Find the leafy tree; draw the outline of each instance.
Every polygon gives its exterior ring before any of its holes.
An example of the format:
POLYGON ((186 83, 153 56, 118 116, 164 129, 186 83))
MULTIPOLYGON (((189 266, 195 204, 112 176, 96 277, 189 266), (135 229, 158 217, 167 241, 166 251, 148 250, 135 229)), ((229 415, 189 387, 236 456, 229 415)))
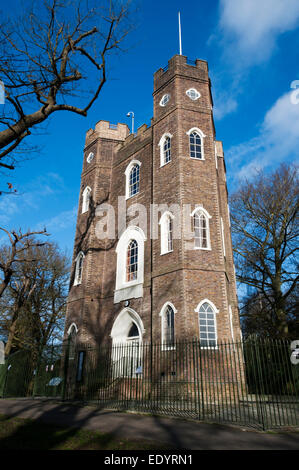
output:
POLYGON ((266 328, 278 337, 289 337, 289 312, 293 309, 291 300, 298 287, 298 238, 299 234, 298 217, 298 171, 296 167, 291 165, 281 164, 278 169, 270 175, 260 171, 252 181, 245 181, 237 192, 233 194, 230 201, 232 225, 232 233, 237 275, 237 280, 252 287, 255 293, 251 303, 252 308, 248 310, 251 304, 247 302, 247 316, 252 313, 251 322, 256 318, 256 325, 263 323, 263 329, 266 328))

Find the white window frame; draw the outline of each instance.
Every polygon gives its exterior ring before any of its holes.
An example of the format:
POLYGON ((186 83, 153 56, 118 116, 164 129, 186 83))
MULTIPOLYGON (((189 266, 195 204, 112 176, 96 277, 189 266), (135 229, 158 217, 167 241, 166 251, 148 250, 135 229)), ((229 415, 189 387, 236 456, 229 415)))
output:
POLYGON ((223 218, 221 216, 220 220, 221 226, 221 233, 222 241, 223 253, 225 259, 226 256, 225 242, 224 227, 223 218))
POLYGON ((165 107, 168 103, 170 100, 170 95, 169 93, 165 93, 162 97, 159 104, 161 107, 165 107))
POLYGON ((216 141, 214 142, 215 156, 215 164, 217 171, 218 169, 218 161, 217 146, 216 141))
POLYGON ((167 301, 163 306, 161 309, 159 316, 161 317, 161 349, 164 350, 174 350, 175 348, 175 344, 172 346, 167 346, 166 342, 165 341, 165 329, 164 325, 165 321, 164 317, 166 313, 168 307, 169 307, 173 310, 174 314, 174 344, 175 342, 175 318, 177 311, 177 310, 171 302, 167 301))
POLYGON ((199 99, 201 95, 199 91, 194 88, 191 88, 186 91, 186 95, 193 101, 195 101, 199 99), (196 96, 193 98, 189 95, 192 93, 194 92, 196 96))
POLYGON ((172 134, 168 133, 164 133, 161 138, 158 145, 160 148, 160 167, 162 167, 166 165, 171 162, 172 158, 171 153, 171 140, 173 136, 172 134), (167 162, 165 162, 164 144, 166 139, 166 138, 170 138, 170 160, 167 162))
POLYGON ((231 227, 231 223, 230 212, 230 208, 228 202, 227 205, 228 215, 229 227, 231 227))
POLYGON ((205 218, 206 220, 207 240, 207 247, 196 247, 195 244, 195 231, 194 234, 194 250, 203 250, 210 251, 211 249, 211 245, 210 228, 210 224, 209 220, 213 217, 201 206, 195 208, 193 212, 191 214, 192 220, 192 224, 194 223, 193 220, 195 214, 200 215, 202 214, 205 218))
POLYGON ((69 343, 67 344, 69 345, 68 352, 68 358, 69 360, 73 360, 75 359, 76 351, 76 343, 77 339, 78 329, 75 323, 73 322, 70 326, 67 332, 68 336, 69 343))
POLYGON ((92 192, 91 188, 88 185, 84 190, 82 194, 82 213, 84 213, 88 212, 89 208, 90 200, 92 192))
POLYGON ((77 325, 73 322, 70 326, 67 331, 67 333, 68 337, 71 333, 73 328, 75 328, 75 331, 77 335, 78 333, 78 329, 77 325))
POLYGON ((234 342, 234 338, 233 321, 233 315, 231 305, 229 305, 229 316, 230 326, 231 332, 232 342, 234 342))
POLYGON ((144 246, 146 238, 142 229, 137 226, 129 226, 122 234, 118 242, 116 249, 117 258, 116 281, 114 300, 115 303, 131 298, 138 298, 143 296, 144 270, 144 246), (138 247, 138 255, 137 278, 131 281, 126 281, 127 265, 127 251, 129 244, 132 240, 136 240, 138 247))
POLYGON ((125 171, 126 183, 125 193, 126 200, 131 198, 137 195, 140 191, 140 168, 142 163, 138 160, 133 159, 128 165, 125 171), (130 174, 132 170, 135 165, 138 165, 139 167, 139 189, 137 193, 130 195, 130 174))
POLYGON ((194 311, 196 312, 198 316, 199 336, 199 341, 200 339, 200 321, 199 316, 200 310, 202 306, 204 303, 208 303, 212 309, 213 311, 214 317, 215 337, 215 346, 201 346, 201 349, 218 349, 218 343, 217 324, 217 320, 216 316, 219 312, 219 311, 213 303, 208 299, 204 299, 199 303, 194 311))
POLYGON ((168 244, 168 232, 169 234, 168 227, 168 223, 169 219, 171 219, 173 224, 174 219, 174 215, 169 211, 165 211, 162 215, 159 222, 160 228, 160 242, 161 240, 160 246, 161 250, 160 253, 161 255, 173 252, 173 230, 172 231, 172 249, 170 250, 169 251, 168 244))
POLYGON ((94 157, 94 153, 92 152, 90 152, 87 157, 87 159, 86 157, 87 163, 91 163, 91 161, 92 161, 94 157))
POLYGON ((136 377, 142 374, 142 345, 145 329, 141 318, 136 311, 131 308, 127 307, 120 312, 115 320, 110 334, 112 341, 112 352, 111 356, 112 362, 112 377, 136 377), (132 323, 134 323, 138 330, 138 336, 132 337, 128 336, 132 323), (141 368, 141 370, 137 375, 137 368, 141 368))
POLYGON ((81 251, 80 251, 77 256, 75 262, 75 271, 74 282, 74 286, 79 285, 82 283, 83 269, 83 265, 85 257, 84 253, 81 251), (79 279, 79 265, 80 259, 82 259, 82 262, 81 275, 79 279))
POLYGON ((194 127, 190 129, 185 133, 188 135, 189 145, 189 158, 191 158, 193 160, 203 161, 205 160, 204 151, 204 140, 206 136, 199 128, 195 127, 194 127), (201 158, 199 159, 200 158, 191 157, 190 140, 190 136, 193 132, 197 133, 200 136, 201 140, 201 158))

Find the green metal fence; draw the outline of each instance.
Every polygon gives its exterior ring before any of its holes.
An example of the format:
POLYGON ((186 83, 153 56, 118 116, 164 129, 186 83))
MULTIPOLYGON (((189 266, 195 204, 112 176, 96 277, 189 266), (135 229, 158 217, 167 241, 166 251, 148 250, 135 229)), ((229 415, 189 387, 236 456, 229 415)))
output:
POLYGON ((34 361, 28 352, 19 352, 9 358, 4 366, 0 366, 0 396, 6 397, 19 396, 56 397, 60 399, 94 403, 100 407, 118 410, 131 410, 175 416, 183 416, 210 422, 234 423, 264 429, 299 426, 299 365, 292 364, 290 342, 280 340, 258 339, 251 339, 236 343, 219 342, 216 348, 203 348, 198 341, 181 341, 168 347, 160 344, 147 344, 134 342, 108 347, 97 347, 85 344, 75 344, 67 343, 46 349, 38 359, 34 361))

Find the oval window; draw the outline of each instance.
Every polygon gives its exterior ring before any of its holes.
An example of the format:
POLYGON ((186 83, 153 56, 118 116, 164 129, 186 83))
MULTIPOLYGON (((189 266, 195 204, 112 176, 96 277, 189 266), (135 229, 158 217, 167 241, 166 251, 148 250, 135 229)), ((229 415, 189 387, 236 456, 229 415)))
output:
POLYGON ((87 162, 89 163, 93 160, 94 156, 94 153, 90 152, 87 158, 87 162))
POLYGON ((187 89, 186 93, 188 97, 192 100, 196 100, 201 96, 199 92, 196 89, 192 88, 188 90, 187 89))
POLYGON ((170 95, 169 94, 165 94, 165 96, 164 94, 160 102, 160 106, 164 107, 168 103, 170 99, 170 95))

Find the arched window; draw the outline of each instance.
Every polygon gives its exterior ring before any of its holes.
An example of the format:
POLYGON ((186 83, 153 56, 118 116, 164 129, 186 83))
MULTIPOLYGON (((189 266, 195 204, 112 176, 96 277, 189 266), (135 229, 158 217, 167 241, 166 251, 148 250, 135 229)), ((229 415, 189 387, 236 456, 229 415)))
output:
POLYGON ((139 191, 139 165, 134 165, 130 173, 129 182, 129 195, 130 197, 138 193, 139 191))
POLYGON ((141 162, 140 162, 136 160, 132 160, 126 169, 125 173, 126 177, 126 199, 127 199, 134 196, 134 195, 139 193, 140 183, 140 170, 141 162))
POLYGON ((90 200, 91 196, 91 188, 87 186, 84 190, 83 193, 82 209, 82 213, 84 213, 88 211, 89 209, 90 200))
POLYGON ((130 329, 128 333, 128 339, 137 338, 139 338, 139 331, 137 326, 133 321, 130 328, 130 329))
POLYGON ((159 142, 160 152, 160 166, 164 166, 165 165, 171 161, 171 143, 172 135, 168 133, 165 133, 161 138, 159 142))
POLYGON ((117 255, 116 286, 114 296, 114 301, 115 303, 132 298, 138 298, 143 296, 144 266, 144 243, 146 239, 143 230, 136 226, 129 226, 122 234, 118 242, 116 250, 117 255))
POLYGON ((202 143, 201 136, 195 131, 191 133, 189 137, 190 147, 190 157, 193 158, 202 159, 202 143))
POLYGON ((164 162, 165 164, 169 162, 171 159, 171 140, 169 136, 168 135, 165 139, 163 147, 164 162))
POLYGON ((137 240, 131 240, 129 244, 127 250, 127 256, 126 277, 126 282, 128 282, 133 281, 137 279, 138 269, 138 245, 136 241, 137 240))
POLYGON ((201 347, 208 348, 217 348, 217 335, 216 318, 216 314, 218 311, 214 305, 208 300, 203 300, 198 306, 195 310, 198 314, 199 318, 199 331, 200 343, 201 347))
POLYGON ((175 316, 176 310, 174 306, 168 301, 162 308, 160 314, 161 318, 162 348, 163 349, 175 348, 175 316))
POLYGON ((160 221, 161 233, 161 254, 169 253, 169 252, 173 251, 173 221, 174 217, 172 213, 170 212, 164 212, 164 213, 161 217, 160 221))
POLYGON ((190 157, 194 159, 203 160, 204 160, 204 150, 203 141, 205 136, 201 130, 197 128, 191 128, 187 133, 188 136, 189 134, 189 147, 190 157))
POLYGON ((201 208, 196 208, 191 215, 192 215, 193 228, 194 234, 194 248, 197 249, 207 249, 207 250, 211 249, 210 241, 209 220, 211 217, 205 209, 201 208))
POLYGON ((128 307, 122 310, 115 320, 111 332, 112 344, 113 346, 111 351, 112 367, 112 377, 138 377, 142 372, 142 356, 143 358, 142 339, 145 332, 142 320, 136 311, 128 307))
POLYGON ((76 341, 78 329, 74 323, 73 322, 68 331, 68 335, 69 339, 68 346, 69 347, 68 352, 69 360, 71 360, 75 359, 76 347, 76 341))
POLYGON ((82 280, 83 266, 84 256, 83 252, 80 252, 76 258, 75 273, 74 285, 78 285, 81 284, 82 280))

